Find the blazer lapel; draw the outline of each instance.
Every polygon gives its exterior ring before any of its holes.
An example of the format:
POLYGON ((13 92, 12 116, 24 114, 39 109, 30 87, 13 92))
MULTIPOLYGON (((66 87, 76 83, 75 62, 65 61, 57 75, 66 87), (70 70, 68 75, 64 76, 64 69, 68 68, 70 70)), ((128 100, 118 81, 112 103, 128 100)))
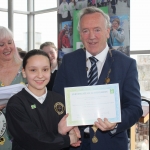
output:
POLYGON ((86 54, 84 50, 82 48, 79 56, 77 59, 78 61, 78 65, 77 63, 79 72, 78 76, 82 87, 83 86, 87 86, 87 78, 86 63, 86 54))
POLYGON ((105 80, 107 77, 108 73, 111 68, 112 63, 113 59, 110 54, 109 51, 106 58, 106 60, 102 69, 102 71, 100 75, 99 80, 97 84, 100 85, 101 84, 105 84, 105 80))

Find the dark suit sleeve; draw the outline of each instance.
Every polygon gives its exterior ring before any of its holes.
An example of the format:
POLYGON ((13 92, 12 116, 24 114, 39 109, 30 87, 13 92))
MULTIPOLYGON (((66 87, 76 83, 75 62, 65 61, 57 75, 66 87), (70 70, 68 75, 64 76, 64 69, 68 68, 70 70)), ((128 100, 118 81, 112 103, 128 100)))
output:
POLYGON ((60 95, 64 95, 64 87, 66 86, 66 82, 65 67, 65 57, 64 55, 62 63, 59 68, 57 73, 56 76, 53 88, 52 90, 56 92, 57 93, 62 94, 60 95))
POLYGON ((129 128, 137 122, 142 115, 143 111, 142 112, 141 102, 141 98, 139 85, 138 80, 138 74, 135 60, 132 60, 129 67, 127 73, 126 71, 125 79, 121 82, 123 82, 122 85, 124 85, 118 88, 120 88, 121 98, 121 112, 122 122, 118 124, 117 131, 116 133, 121 132, 129 128))

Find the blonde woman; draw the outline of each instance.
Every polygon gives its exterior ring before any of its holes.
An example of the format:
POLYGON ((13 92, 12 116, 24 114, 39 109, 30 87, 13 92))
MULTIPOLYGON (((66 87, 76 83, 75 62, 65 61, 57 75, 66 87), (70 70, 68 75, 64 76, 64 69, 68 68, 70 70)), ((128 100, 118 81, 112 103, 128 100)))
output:
MULTIPOLYGON (((22 60, 19 55, 15 46, 14 39, 13 41, 13 36, 12 32, 8 29, 2 26, 0 26, 0 88, 4 86, 7 86, 20 83, 25 83, 25 79, 23 77, 21 72, 22 66, 22 60)), ((7 134, 7 130, 4 135, 2 137, 3 140, 0 146, 0 150, 11 150, 11 146, 12 144, 10 136, 7 134)), ((5 115, 5 104, 1 104, 3 105, 0 105, 0 111, 1 109, 4 113, 5 115)))

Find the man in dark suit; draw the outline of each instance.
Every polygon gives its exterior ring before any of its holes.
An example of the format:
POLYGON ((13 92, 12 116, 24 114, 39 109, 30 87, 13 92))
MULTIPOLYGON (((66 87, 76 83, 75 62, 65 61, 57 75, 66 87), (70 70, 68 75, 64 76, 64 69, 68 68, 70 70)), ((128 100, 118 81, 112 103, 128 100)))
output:
POLYGON ((141 98, 139 90, 138 75, 135 60, 125 55, 118 51, 109 49, 107 44, 107 40, 109 37, 110 29, 110 25, 111 27, 109 16, 104 13, 99 9, 95 7, 88 7, 80 11, 80 15, 78 27, 80 37, 84 45, 85 49, 79 49, 71 53, 65 55, 62 62, 55 80, 53 91, 57 92, 64 95, 64 87, 88 86, 88 78, 90 70, 93 67, 90 61, 90 57, 93 56, 98 60, 96 64, 98 72, 98 80, 97 85, 119 83, 120 98, 121 108, 121 123, 113 123, 109 122, 106 117, 103 121, 101 118, 95 118, 95 125, 98 129, 94 135, 93 128, 80 127, 81 137, 81 146, 76 148, 70 147, 70 150, 128 150, 128 139, 126 130, 136 123, 142 115, 141 98), (94 142, 93 143, 92 139, 95 135, 98 141, 94 142))

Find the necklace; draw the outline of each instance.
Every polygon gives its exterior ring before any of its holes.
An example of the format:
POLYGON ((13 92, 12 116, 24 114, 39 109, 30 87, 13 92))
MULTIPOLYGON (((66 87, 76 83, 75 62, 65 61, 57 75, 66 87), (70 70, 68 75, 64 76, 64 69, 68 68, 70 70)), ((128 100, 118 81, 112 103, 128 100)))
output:
POLYGON ((111 72, 111 68, 114 61, 114 58, 112 56, 112 52, 110 51, 114 49, 109 49, 109 53, 112 60, 110 68, 107 74, 107 77, 105 79, 105 84, 108 84, 110 81, 110 77, 109 77, 111 72))

